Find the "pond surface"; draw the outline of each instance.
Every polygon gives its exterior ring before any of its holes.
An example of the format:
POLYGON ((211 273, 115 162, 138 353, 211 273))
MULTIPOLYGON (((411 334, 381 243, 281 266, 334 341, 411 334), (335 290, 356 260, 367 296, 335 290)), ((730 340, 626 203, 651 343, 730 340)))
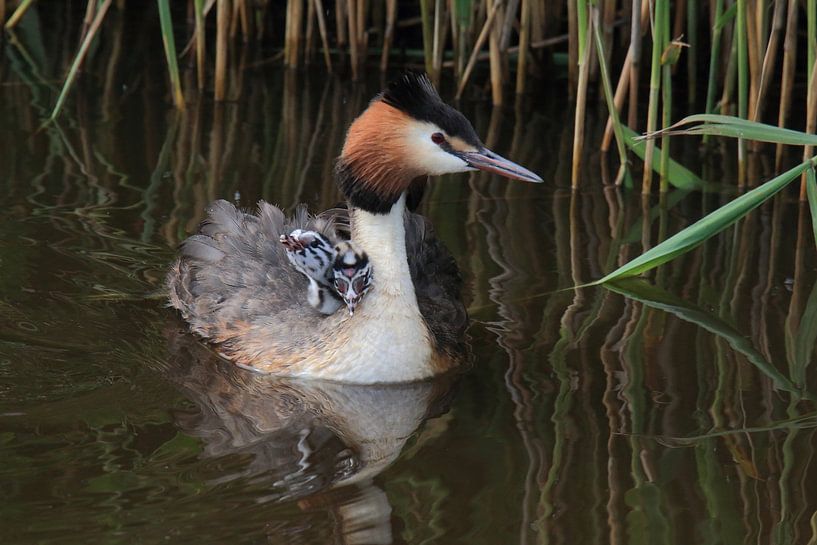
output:
MULTIPOLYGON (((662 201, 604 186, 594 143, 589 146, 582 191, 569 191, 572 118, 560 82, 531 96, 519 108, 495 109, 476 101, 461 105, 489 147, 543 175, 545 185, 514 184, 485 174, 452 176, 434 182, 422 208, 461 265, 472 320, 468 340, 473 366, 460 377, 416 385, 369 388, 261 379, 226 364, 188 333, 162 297, 161 284, 177 243, 196 228, 209 201, 223 197, 249 208, 262 198, 290 209, 300 201, 319 211, 340 200, 330 174, 347 126, 381 85, 377 80, 355 85, 320 74, 284 74, 276 65, 262 65, 233 75, 230 102, 219 107, 204 98, 175 113, 164 96, 162 67, 135 74, 91 72, 56 125, 37 130, 53 101, 59 74, 49 81, 6 44, 0 71, 0 452, 0 539, 4 543, 446 543, 480 544, 609 543, 814 543, 817 538, 816 384, 817 278, 810 220, 793 193, 780 196, 702 247, 635 283, 609 289, 558 290, 595 279, 735 196, 732 149, 700 157, 694 142, 674 144, 673 155, 714 183, 710 192, 672 190, 662 201)), ((773 176, 773 152, 752 156, 753 184, 773 176)), ((590 137, 598 137, 603 108, 591 122, 590 137)))

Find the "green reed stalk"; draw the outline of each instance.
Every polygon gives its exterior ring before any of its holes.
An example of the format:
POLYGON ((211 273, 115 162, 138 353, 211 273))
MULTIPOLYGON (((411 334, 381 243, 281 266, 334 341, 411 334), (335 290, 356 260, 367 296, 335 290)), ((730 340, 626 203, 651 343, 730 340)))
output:
POLYGON ((812 76, 811 71, 817 57, 817 0, 807 0, 807 50, 807 80, 810 81, 812 76))
MULTIPOLYGON (((811 76, 807 93, 806 124, 806 133, 811 135, 817 132, 817 63, 811 67, 811 76)), ((800 195, 800 202, 805 201, 807 197, 807 176, 804 174, 801 180, 800 195)), ((812 154, 814 149, 814 145, 807 145, 804 149, 803 158, 808 159, 812 154)), ((817 223, 817 217, 813 217, 812 221, 817 223)))
MULTIPOLYGON (((737 0, 736 30, 737 34, 736 41, 737 46, 738 96, 738 116, 743 119, 748 119, 748 68, 746 16, 746 0, 737 0)), ((746 181, 746 143, 742 138, 738 140, 738 182, 739 186, 743 186, 746 181)))
MULTIPOLYGON (((778 127, 785 127, 790 107, 796 65, 797 45, 797 31, 798 9, 797 0, 789 0, 787 14, 786 31, 784 41, 784 52, 782 69, 780 99, 778 118, 778 127)), ((783 146, 778 144, 776 150, 775 168, 779 170, 782 164, 783 146)))
POLYGON ((697 94, 697 66, 698 44, 698 4, 697 0, 687 0, 686 22, 687 32, 687 41, 689 45, 689 50, 686 59, 687 64, 688 96, 688 103, 693 106, 696 102, 697 94))
POLYGON ((8 30, 14 28, 19 21, 26 12, 31 5, 33 4, 34 0, 23 0, 17 8, 12 14, 8 21, 6 22, 5 27, 8 30))
POLYGON ((226 72, 228 51, 227 50, 228 44, 227 40, 229 29, 229 9, 228 0, 216 0, 217 14, 216 48, 215 73, 215 101, 222 101, 226 99, 226 90, 227 76, 226 72))
POLYGON ((185 105, 184 97, 182 92, 178 66, 172 18, 170 13, 169 0, 157 0, 162 38, 166 57, 174 104, 179 110, 183 110, 185 105))
MULTIPOLYGON (((580 181, 581 167, 583 163, 584 135, 584 130, 586 111, 587 92, 589 77, 589 58, 590 49, 585 47, 584 54, 580 60, 578 80, 578 85, 576 97, 576 108, 574 122, 574 135, 572 157, 571 186, 573 189, 577 189, 580 181)), ((592 25, 581 34, 588 38, 588 32, 593 33, 592 25)))
MULTIPOLYGON (((664 12, 669 9, 668 0, 655 0, 655 18, 652 25, 652 36, 653 40, 652 49, 650 87, 648 107, 647 132, 652 132, 656 131, 658 112, 658 103, 661 84, 661 60, 664 26, 662 22, 664 18, 664 12)), ((645 167, 642 182, 642 194, 649 194, 651 190, 653 170, 645 167)), ((655 141, 648 141, 646 146, 645 161, 647 165, 651 165, 655 147, 655 141)))
POLYGON ((589 29, 588 18, 588 11, 587 0, 575 0, 576 4, 577 25, 578 31, 578 58, 583 60, 588 38, 587 33, 589 29))
POLYGON ((205 58, 205 36, 204 13, 204 0, 194 0, 194 6, 195 28, 196 54, 197 78, 198 90, 203 90, 205 83, 205 68, 204 64, 205 58))
POLYGON ((723 14, 723 0, 716 0, 714 17, 715 23, 712 29, 708 79, 706 96, 705 113, 714 113, 715 105, 715 98, 717 89, 718 69, 720 65, 722 25, 718 24, 723 14))
POLYGON ((600 69, 605 99, 610 116, 612 118, 613 126, 620 162, 619 172, 615 185, 619 185, 620 181, 630 177, 628 166, 626 147, 626 142, 618 111, 615 104, 611 82, 609 74, 602 36, 599 26, 599 21, 600 17, 598 8, 595 6, 591 6, 591 11, 594 28, 592 33, 596 48, 600 69))
POLYGON ((422 33, 424 57, 425 69, 430 75, 433 71, 433 39, 434 35, 433 28, 433 23, 431 15, 431 0, 420 0, 420 7, 422 27, 422 33))
POLYGON ((61 110, 68 93, 74 82, 79 69, 83 62, 90 46, 94 39, 107 12, 113 0, 104 0, 96 14, 93 22, 81 45, 79 50, 70 67, 66 80, 58 97, 57 102, 49 118, 49 122, 55 120, 59 114, 61 110))

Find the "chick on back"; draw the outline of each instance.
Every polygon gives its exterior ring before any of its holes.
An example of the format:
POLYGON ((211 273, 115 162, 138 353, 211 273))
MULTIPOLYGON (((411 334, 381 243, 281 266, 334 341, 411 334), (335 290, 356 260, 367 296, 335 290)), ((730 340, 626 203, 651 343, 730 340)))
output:
POLYGON ((365 253, 350 241, 342 241, 333 246, 326 236, 314 231, 297 229, 286 235, 281 235, 280 240, 287 251, 287 258, 294 267, 308 278, 307 297, 309 304, 320 312, 329 315, 335 313, 344 302, 351 316, 372 283, 372 267, 365 253))

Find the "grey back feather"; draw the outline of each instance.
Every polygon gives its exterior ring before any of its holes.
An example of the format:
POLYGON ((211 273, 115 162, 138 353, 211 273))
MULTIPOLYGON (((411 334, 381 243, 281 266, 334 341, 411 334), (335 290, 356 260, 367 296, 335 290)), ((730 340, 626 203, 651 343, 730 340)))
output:
MULTIPOLYGON (((316 217, 308 214, 305 206, 299 206, 288 219, 278 207, 261 201, 255 214, 242 212, 229 202, 221 200, 211 204, 200 230, 182 243, 179 257, 170 269, 167 279, 171 305, 179 310, 195 332, 207 338, 218 338, 222 329, 238 322, 275 322, 281 326, 298 323, 299 328, 309 328, 324 317, 307 303, 306 278, 289 263, 279 237, 296 229, 319 231, 334 244, 343 238, 348 238, 349 226, 348 210, 341 207, 329 210, 316 217)), ((463 337, 467 322, 465 309, 460 299, 461 279, 454 259, 434 234, 430 222, 422 216, 407 212, 405 219, 407 252, 411 274, 420 309, 439 348, 453 355, 461 353, 463 337)))

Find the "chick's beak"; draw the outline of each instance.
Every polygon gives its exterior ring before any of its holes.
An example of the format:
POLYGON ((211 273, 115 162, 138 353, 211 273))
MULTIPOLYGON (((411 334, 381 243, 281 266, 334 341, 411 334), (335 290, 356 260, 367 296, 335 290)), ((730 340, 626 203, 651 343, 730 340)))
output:
POLYGON ((485 148, 481 148, 480 150, 471 152, 458 152, 457 155, 465 161, 470 166, 476 169, 500 175, 507 178, 536 183, 543 183, 542 178, 525 168, 485 148))

